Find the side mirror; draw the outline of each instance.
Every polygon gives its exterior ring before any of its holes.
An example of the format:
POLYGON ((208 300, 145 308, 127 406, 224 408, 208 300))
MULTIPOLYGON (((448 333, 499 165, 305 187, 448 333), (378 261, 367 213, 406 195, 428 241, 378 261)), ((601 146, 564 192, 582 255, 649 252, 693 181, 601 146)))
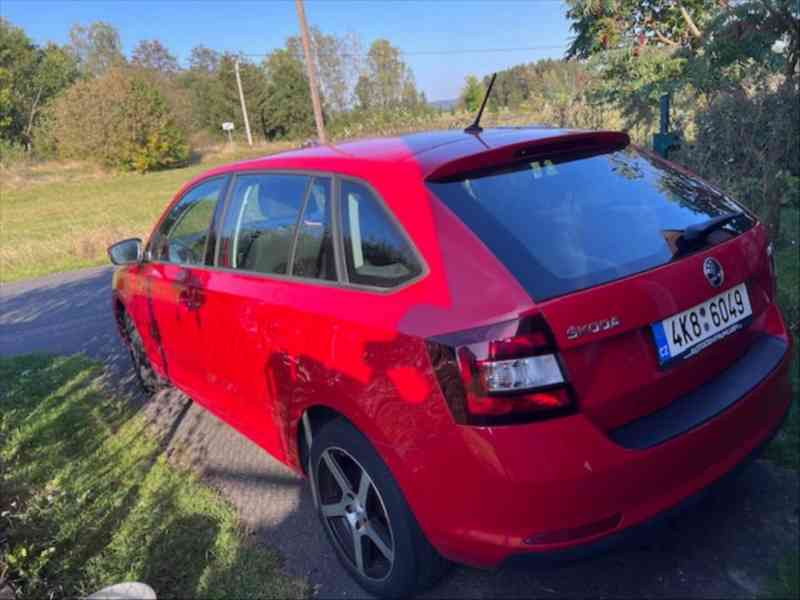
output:
POLYGON ((116 243, 110 246, 107 251, 111 262, 115 265, 126 265, 137 264, 143 261, 143 249, 142 240, 138 238, 130 238, 116 243))

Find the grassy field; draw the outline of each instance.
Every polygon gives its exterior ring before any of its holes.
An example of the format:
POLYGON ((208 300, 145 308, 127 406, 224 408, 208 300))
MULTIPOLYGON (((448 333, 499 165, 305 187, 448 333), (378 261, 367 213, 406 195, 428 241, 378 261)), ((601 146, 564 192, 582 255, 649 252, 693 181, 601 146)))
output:
POLYGON ((142 175, 134 174, 108 174, 81 163, 48 163, 21 167, 12 172, 0 173, 2 184, 0 191, 0 282, 25 279, 57 272, 108 263, 106 247, 115 241, 129 237, 146 237, 157 218, 180 187, 191 178, 214 166, 237 160, 273 153, 287 148, 287 144, 273 144, 235 151, 210 153, 187 167, 142 175))
POLYGON ((80 356, 66 357, 27 356, 0 361, 0 578, 8 575, 20 598, 49 598, 81 597, 110 584, 132 580, 144 581, 154 588, 159 598, 182 597, 265 597, 300 598, 308 595, 307 584, 281 574, 279 558, 273 553, 245 543, 234 509, 189 473, 168 464, 161 446, 126 401, 110 396, 99 383, 102 367, 80 356))

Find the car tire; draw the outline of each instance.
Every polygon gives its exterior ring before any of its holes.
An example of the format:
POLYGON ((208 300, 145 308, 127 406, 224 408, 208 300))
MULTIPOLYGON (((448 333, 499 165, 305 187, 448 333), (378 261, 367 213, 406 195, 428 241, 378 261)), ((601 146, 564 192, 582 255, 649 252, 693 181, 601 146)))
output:
POLYGON ((450 565, 428 542, 392 474, 365 436, 344 418, 337 418, 325 424, 313 438, 309 463, 312 492, 319 517, 324 529, 342 564, 360 586, 370 593, 383 598, 406 598, 432 587, 447 571, 450 565), (356 550, 360 546, 361 562, 356 557, 356 550))
POLYGON ((141 337, 136 326, 131 318, 126 312, 123 317, 123 325, 125 329, 124 333, 129 350, 134 371, 142 389, 149 395, 153 395, 164 389, 170 387, 169 382, 156 373, 151 364, 148 357, 141 337))

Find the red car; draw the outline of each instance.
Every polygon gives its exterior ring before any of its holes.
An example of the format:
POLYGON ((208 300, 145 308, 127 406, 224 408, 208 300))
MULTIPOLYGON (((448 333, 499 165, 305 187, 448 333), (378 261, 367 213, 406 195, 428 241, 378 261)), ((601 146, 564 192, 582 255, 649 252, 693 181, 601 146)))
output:
POLYGON ((435 132, 309 148, 214 169, 187 184, 168 207, 145 246, 138 240, 124 240, 108 250, 116 265, 112 304, 142 382, 152 391, 168 381, 292 468, 308 475, 323 526, 345 567, 366 590, 384 596, 405 597, 435 582, 450 560, 489 568, 512 560, 568 557, 665 512, 718 479, 760 447, 780 425, 792 398, 787 376, 791 341, 775 299, 775 273, 767 233, 754 216, 721 192, 681 168, 632 146, 624 133, 522 128, 435 132))

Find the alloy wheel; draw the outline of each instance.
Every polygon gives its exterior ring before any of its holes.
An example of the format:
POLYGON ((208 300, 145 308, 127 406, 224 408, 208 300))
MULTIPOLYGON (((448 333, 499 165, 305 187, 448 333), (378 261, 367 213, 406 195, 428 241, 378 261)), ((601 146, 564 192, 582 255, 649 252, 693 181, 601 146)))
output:
POLYGON ((313 488, 323 522, 340 551, 353 568, 363 577, 376 581, 383 581, 391 574, 394 563, 395 547, 391 523, 381 494, 364 467, 349 452, 337 447, 330 447, 321 452, 316 471, 316 480, 313 488))

